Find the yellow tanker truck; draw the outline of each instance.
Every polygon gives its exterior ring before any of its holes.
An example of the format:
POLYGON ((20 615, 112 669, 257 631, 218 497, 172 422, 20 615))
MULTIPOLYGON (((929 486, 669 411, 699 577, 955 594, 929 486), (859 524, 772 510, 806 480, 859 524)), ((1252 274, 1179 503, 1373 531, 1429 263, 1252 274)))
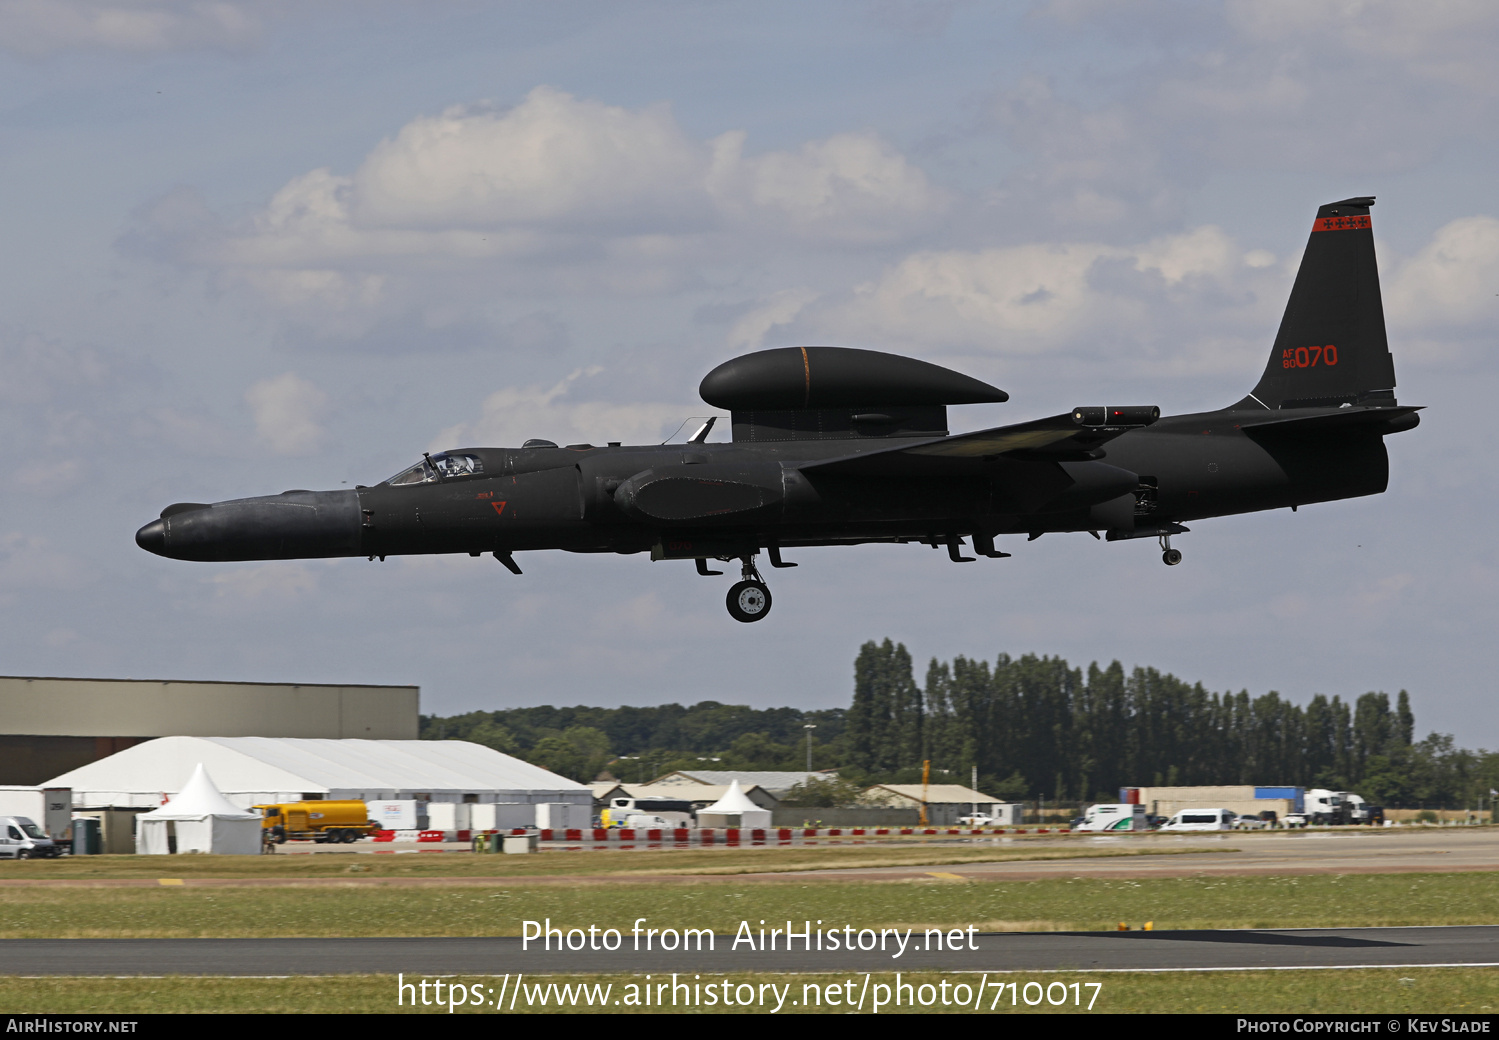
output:
POLYGON ((263 819, 262 825, 271 841, 279 844, 291 839, 310 839, 318 843, 349 843, 381 829, 379 824, 368 819, 367 805, 362 801, 315 801, 253 805, 252 809, 261 812, 263 819))

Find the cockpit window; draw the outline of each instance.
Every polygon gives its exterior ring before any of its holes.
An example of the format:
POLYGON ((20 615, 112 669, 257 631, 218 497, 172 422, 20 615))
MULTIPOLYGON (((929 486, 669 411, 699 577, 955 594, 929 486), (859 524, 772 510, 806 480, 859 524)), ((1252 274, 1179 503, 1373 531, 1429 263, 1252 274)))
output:
POLYGON ((415 485, 435 481, 440 476, 444 479, 474 475, 483 473, 482 459, 475 455, 442 452, 431 456, 419 463, 401 472, 386 482, 391 485, 415 485))

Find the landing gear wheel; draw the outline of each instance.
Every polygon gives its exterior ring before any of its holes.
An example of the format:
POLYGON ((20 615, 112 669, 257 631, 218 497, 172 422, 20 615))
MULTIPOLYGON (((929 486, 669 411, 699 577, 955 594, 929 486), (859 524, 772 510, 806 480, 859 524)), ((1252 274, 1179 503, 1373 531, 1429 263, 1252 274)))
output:
POLYGON ((1171 548, 1163 551, 1162 558, 1164 563, 1169 566, 1174 566, 1180 563, 1182 558, 1182 554, 1180 550, 1171 548))
POLYGON ((732 586, 728 593, 726 601, 728 611, 735 620, 746 623, 760 620, 769 613, 772 602, 770 591, 764 583, 756 580, 742 580, 732 586))

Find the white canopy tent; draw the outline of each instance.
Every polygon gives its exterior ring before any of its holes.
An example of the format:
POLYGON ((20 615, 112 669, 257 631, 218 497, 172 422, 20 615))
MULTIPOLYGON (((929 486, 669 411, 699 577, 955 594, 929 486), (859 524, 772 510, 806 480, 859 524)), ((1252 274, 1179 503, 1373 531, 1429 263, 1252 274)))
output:
POLYGON ((315 799, 376 801, 406 799, 428 802, 568 803, 588 812, 592 801, 590 788, 532 764, 475 743, 460 741, 178 736, 152 739, 74 770, 46 785, 71 787, 76 808, 154 807, 200 762, 212 773, 225 797, 242 810, 253 805, 315 799))
POLYGON ((728 791, 714 804, 698 812, 697 821, 699 826, 712 828, 731 827, 754 829, 762 829, 771 827, 772 812, 757 805, 746 796, 740 788, 738 780, 734 779, 730 784, 728 791))
POLYGON ((202 763, 198 763, 191 777, 176 796, 160 808, 137 817, 136 851, 141 854, 196 853, 239 854, 257 854, 261 851, 262 819, 258 813, 247 812, 230 803, 213 783, 202 763), (175 851, 170 839, 175 835, 175 851))

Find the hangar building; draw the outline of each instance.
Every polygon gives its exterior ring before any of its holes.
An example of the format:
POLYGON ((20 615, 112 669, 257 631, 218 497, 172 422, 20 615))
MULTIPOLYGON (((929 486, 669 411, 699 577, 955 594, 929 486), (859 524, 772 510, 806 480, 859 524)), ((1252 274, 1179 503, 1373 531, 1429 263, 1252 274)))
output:
POLYGON ((0 677, 0 785, 39 785, 56 776, 154 738, 183 735, 209 737, 359 738, 381 740, 415 740, 419 725, 419 688, 414 686, 379 686, 20 677, 0 677))
POLYGON ((72 788, 74 809, 155 808, 183 786, 201 762, 217 787, 236 806, 305 800, 340 799, 473 803, 562 803, 579 805, 584 816, 592 812, 591 788, 477 743, 452 741, 169 736, 147 741, 48 780, 46 786, 72 788))

